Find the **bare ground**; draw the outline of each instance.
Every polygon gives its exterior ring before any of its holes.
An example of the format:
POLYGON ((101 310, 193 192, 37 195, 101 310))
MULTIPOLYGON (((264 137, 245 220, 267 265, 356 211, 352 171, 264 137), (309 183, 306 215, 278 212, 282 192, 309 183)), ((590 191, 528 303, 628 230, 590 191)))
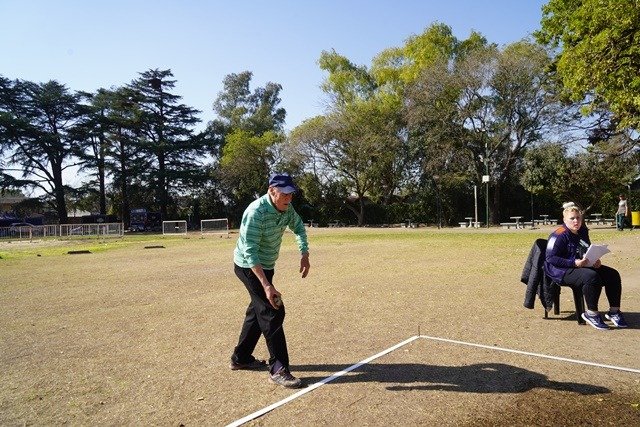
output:
MULTIPOLYGON (((200 238, 159 240, 165 249, 143 249, 147 242, 85 255, 56 255, 0 260, 0 367, 0 425, 139 425, 225 425, 295 393, 268 383, 266 372, 230 372, 227 366, 249 298, 231 269, 231 252, 236 239, 200 238)), ((291 237, 286 239, 274 281, 284 297, 287 313, 285 324, 294 374, 311 384, 417 334, 636 369, 640 359, 640 232, 592 231, 593 240, 609 243, 612 250, 602 261, 621 270, 623 278, 623 308, 632 328, 601 332, 571 320, 572 293, 562 293, 561 314, 545 321, 539 301, 534 310, 523 309, 524 287, 518 279, 533 239, 547 236, 550 230, 309 229, 312 269, 307 280, 298 278, 297 257, 291 237)), ((444 425, 640 425, 640 374, 420 338, 249 423, 256 425, 387 425, 391 424, 444 425)), ((268 357, 262 340, 256 350, 257 357, 268 357)), ((18 245, 3 243, 0 250, 17 250, 18 245)), ((601 310, 608 308, 603 294, 601 310)))

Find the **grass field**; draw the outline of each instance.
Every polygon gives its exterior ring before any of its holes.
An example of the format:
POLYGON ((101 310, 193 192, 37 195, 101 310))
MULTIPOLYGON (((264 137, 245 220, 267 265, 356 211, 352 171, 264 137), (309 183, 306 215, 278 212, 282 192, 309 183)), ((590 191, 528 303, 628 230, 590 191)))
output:
MULTIPOLYGON (((569 319, 573 306, 571 292, 562 293, 561 315, 545 320, 539 300, 534 310, 523 309, 525 286, 518 280, 534 238, 547 237, 552 228, 526 230, 309 228, 312 271, 304 281, 298 274, 298 257, 292 235, 285 238, 274 280, 288 309, 285 322, 293 373, 310 385, 415 335, 461 342, 417 339, 248 423, 254 425, 640 425, 640 377, 638 373, 501 351, 508 349, 640 370, 640 232, 593 229, 592 241, 607 243, 612 251, 602 261, 620 270, 623 278, 623 310, 632 326, 627 330, 598 331, 569 319)), ((230 372, 228 364, 249 298, 232 271, 232 255, 236 234, 230 238, 139 236, 97 241, 0 242, 0 367, 0 425, 226 425, 296 393, 267 383, 267 372, 230 372), (80 249, 91 253, 69 255, 80 249)), ((262 339, 254 355, 268 358, 262 339)), ((603 294, 600 309, 608 308, 603 294)))

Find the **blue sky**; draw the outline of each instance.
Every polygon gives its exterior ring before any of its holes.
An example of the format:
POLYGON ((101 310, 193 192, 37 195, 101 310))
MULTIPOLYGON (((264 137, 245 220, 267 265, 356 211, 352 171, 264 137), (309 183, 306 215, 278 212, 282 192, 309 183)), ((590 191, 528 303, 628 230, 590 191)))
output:
POLYGON ((465 39, 473 29, 480 32, 490 41, 502 46, 529 36, 539 25, 543 1, 537 0, 306 0, 233 0, 221 1, 187 0, 179 1, 157 0, 0 0, 0 75, 38 82, 57 80, 72 90, 94 91, 98 89, 121 86, 138 77, 138 73, 152 68, 171 69, 177 82, 174 93, 182 96, 182 103, 201 110, 200 118, 206 123, 214 117, 211 105, 222 88, 222 81, 226 74, 253 71, 252 90, 270 81, 283 85, 281 106, 287 110, 286 129, 292 129, 306 119, 322 113, 325 99, 319 87, 326 75, 318 68, 317 61, 322 51, 334 49, 356 64, 369 66, 373 58, 384 49, 402 45, 409 36, 420 33, 434 22, 448 24, 458 38, 465 39))

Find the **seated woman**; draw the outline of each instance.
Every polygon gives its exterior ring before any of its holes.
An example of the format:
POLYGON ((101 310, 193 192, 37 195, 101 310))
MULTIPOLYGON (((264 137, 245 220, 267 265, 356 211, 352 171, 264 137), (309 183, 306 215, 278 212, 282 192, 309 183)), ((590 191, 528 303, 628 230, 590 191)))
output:
POLYGON ((583 223, 581 210, 574 202, 568 202, 563 205, 563 224, 554 231, 549 237, 545 257, 544 268, 545 274, 558 283, 574 286, 580 286, 586 301, 587 311, 581 315, 585 321, 596 329, 605 330, 610 329, 602 319, 598 311, 598 303, 603 285, 610 306, 609 311, 604 316, 620 329, 628 326, 620 310, 621 292, 621 278, 619 272, 612 268, 601 264, 600 260, 595 261, 592 267, 586 267, 591 262, 583 256, 590 245, 589 233, 588 229, 583 223))

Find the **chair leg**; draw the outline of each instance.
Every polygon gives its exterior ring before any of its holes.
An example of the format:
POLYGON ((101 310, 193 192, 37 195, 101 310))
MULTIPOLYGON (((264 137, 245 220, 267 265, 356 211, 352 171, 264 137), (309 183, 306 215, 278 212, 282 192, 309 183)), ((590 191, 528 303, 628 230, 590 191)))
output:
POLYGON ((561 290, 560 286, 556 286, 556 291, 554 298, 554 302, 553 307, 555 316, 560 314, 560 296, 561 290))
POLYGON ((578 324, 585 324, 586 322, 582 318, 581 314, 585 312, 584 301, 584 297, 581 289, 572 288, 573 292, 575 307, 576 312, 576 316, 578 324))

